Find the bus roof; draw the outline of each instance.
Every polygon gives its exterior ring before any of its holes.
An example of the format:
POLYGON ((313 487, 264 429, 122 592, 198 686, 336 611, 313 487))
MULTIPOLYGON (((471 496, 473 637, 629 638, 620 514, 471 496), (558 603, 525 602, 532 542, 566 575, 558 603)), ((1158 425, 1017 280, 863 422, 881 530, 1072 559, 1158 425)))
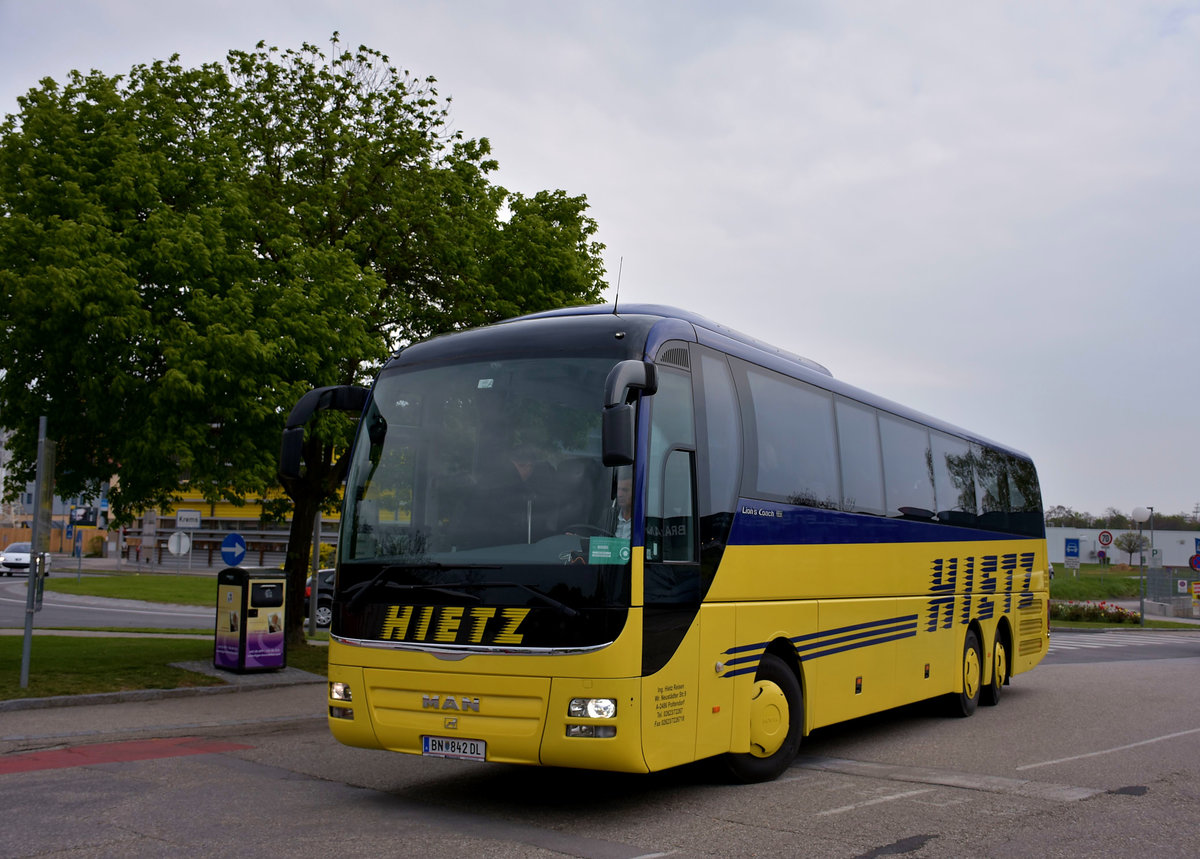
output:
POLYGON ((558 316, 611 314, 619 316, 630 315, 654 316, 682 320, 698 328, 710 330, 728 339, 799 364, 810 370, 832 377, 832 373, 820 363, 749 336, 695 313, 667 305, 649 304, 622 304, 618 311, 615 305, 593 305, 565 308, 522 316, 510 321, 558 316))
POLYGON ((526 322, 543 327, 545 336, 555 330, 551 320, 589 317, 585 326, 539 342, 555 349, 576 349, 589 342, 610 350, 623 343, 626 357, 640 357, 642 348, 650 355, 667 339, 687 339, 790 376, 922 425, 1029 460, 1029 456, 1015 449, 837 379, 823 365, 744 334, 697 314, 667 305, 647 304, 621 304, 618 311, 612 304, 568 307, 516 317, 483 327, 445 334, 408 346, 395 355, 389 364, 443 360, 454 355, 460 357, 480 349, 479 354, 502 354, 514 349, 520 351, 531 346, 530 333, 520 330, 526 322), (614 343, 610 332, 616 327, 633 336, 614 343), (604 316, 614 324, 604 324, 604 316))
POLYGON ((826 367, 813 360, 774 346, 764 341, 747 335, 695 313, 667 305, 633 303, 620 305, 619 310, 612 304, 569 307, 514 318, 506 322, 545 318, 610 314, 617 316, 645 316, 680 320, 696 328, 698 341, 754 362, 765 364, 779 370, 790 364, 791 374, 831 391, 938 430, 1029 460, 1030 456, 1018 450, 919 411, 836 379, 826 367), (713 339, 703 336, 706 331, 719 336, 713 339), (731 343, 743 347, 731 349, 731 343), (814 373, 827 378, 813 378, 814 373), (763 357, 776 359, 764 362, 763 357))

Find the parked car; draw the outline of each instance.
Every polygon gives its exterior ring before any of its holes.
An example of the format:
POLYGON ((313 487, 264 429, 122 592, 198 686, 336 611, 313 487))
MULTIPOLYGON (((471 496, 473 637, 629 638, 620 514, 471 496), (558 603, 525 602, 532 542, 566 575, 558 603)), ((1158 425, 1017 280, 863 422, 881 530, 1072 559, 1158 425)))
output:
MULTIPOLYGON (((30 564, 31 542, 16 542, 6 547, 0 557, 0 567, 5 575, 12 576, 15 571, 28 572, 30 564)), ((50 562, 50 556, 46 555, 46 568, 48 573, 50 562)))
MULTIPOLYGON (((327 627, 332 621, 332 605, 333 585, 335 570, 331 569, 324 569, 317 572, 319 583, 317 591, 317 599, 315 620, 318 627, 327 627)), ((304 602, 305 617, 307 617, 310 609, 313 583, 313 577, 309 576, 306 583, 304 602)))

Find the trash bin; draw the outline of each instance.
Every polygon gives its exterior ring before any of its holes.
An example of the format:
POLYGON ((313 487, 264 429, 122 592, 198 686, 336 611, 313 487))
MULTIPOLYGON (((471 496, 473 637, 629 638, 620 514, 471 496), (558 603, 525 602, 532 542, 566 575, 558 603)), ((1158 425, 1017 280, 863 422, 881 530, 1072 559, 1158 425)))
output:
POLYGON ((283 571, 275 569, 227 568, 218 573, 217 605, 214 644, 214 667, 239 673, 277 670, 286 666, 285 633, 286 576, 283 571))

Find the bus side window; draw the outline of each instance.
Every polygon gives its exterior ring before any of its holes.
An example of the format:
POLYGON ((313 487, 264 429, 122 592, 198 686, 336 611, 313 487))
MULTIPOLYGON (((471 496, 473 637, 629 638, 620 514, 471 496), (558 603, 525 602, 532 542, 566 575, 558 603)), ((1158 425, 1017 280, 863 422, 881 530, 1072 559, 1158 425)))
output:
POLYGON ((839 398, 836 403, 837 426, 843 491, 841 510, 880 515, 885 513, 883 466, 877 414, 873 408, 851 401, 839 398))
POLYGON ((884 466, 887 516, 932 520, 935 514, 932 455, 930 448, 929 430, 920 425, 882 412, 879 417, 884 466))
POLYGON ((974 472, 974 458, 966 441, 934 433, 932 437, 932 462, 938 522, 973 527, 977 524, 978 505, 974 472))
POLYGON ((692 451, 674 450, 667 457, 664 472, 663 505, 661 522, 662 540, 662 561, 667 562, 690 562, 695 560, 695 540, 693 491, 694 479, 694 455, 692 451))
POLYGON ((660 367, 658 392, 652 398, 651 438, 648 458, 645 513, 645 549, 647 562, 692 561, 696 555, 691 545, 695 538, 694 517, 695 441, 691 376, 668 367, 660 367))

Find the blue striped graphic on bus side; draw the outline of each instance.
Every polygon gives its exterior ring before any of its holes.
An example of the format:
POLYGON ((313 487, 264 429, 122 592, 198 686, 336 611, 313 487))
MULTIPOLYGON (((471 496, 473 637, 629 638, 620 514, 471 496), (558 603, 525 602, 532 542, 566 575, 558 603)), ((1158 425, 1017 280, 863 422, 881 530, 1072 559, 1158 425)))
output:
MULTIPOLYGON (((825 631, 797 636, 790 639, 796 650, 797 656, 802 662, 852 650, 916 636, 918 623, 918 615, 913 614, 903 616, 842 627, 825 631)), ((721 677, 731 677, 756 672, 760 660, 767 647, 767 642, 730 648, 725 655, 734 657, 725 661, 726 669, 721 677)))

